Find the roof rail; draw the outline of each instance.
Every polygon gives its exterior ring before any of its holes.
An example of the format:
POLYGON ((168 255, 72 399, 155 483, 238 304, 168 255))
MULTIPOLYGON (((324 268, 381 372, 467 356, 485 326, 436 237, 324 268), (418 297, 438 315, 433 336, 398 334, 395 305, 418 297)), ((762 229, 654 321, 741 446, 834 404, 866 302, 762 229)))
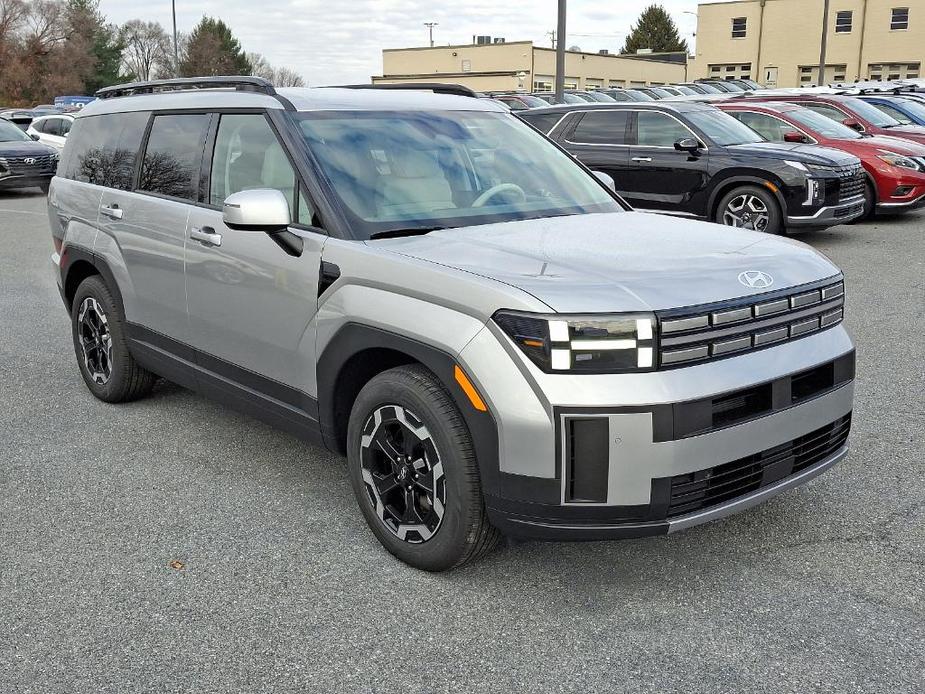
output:
POLYGON ((179 78, 136 82, 104 87, 96 92, 97 98, 104 99, 133 95, 150 94, 166 91, 178 91, 183 90, 232 88, 238 91, 248 91, 266 94, 272 96, 276 96, 276 91, 272 83, 262 78, 253 76, 216 76, 206 77, 179 78))
POLYGON ((478 94, 473 90, 465 86, 457 84, 429 83, 424 82, 418 83, 378 84, 334 85, 340 88, 355 89, 415 90, 431 91, 438 94, 447 94, 474 98, 478 98, 478 94))

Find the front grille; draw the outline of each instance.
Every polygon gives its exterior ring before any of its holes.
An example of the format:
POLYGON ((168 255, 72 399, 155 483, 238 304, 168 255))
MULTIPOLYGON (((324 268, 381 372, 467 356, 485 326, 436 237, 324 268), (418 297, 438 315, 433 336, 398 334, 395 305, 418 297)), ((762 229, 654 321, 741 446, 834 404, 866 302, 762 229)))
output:
POLYGON ((58 160, 57 156, 50 154, 32 157, 5 157, 6 166, 9 170, 11 174, 16 175, 28 176, 45 174, 50 172, 53 173, 57 165, 58 160))
POLYGON ((674 517, 709 508, 757 491, 808 468, 828 458, 845 445, 850 431, 851 413, 834 422, 779 446, 724 464, 707 469, 670 477, 670 498, 668 508, 668 518, 674 517))
POLYGON ((839 176, 839 189, 838 202, 842 203, 863 194, 865 185, 865 179, 860 165, 849 167, 843 167, 836 170, 839 176))
POLYGON ((660 367, 669 368, 738 355, 808 335, 842 322, 844 306, 844 286, 842 280, 765 295, 677 311, 662 312, 658 313, 660 340, 660 367))

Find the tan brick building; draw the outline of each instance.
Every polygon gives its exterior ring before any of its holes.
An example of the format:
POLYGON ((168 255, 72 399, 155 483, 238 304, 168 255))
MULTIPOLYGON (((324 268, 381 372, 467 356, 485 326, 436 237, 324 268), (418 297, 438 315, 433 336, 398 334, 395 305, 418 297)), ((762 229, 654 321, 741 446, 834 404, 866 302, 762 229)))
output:
MULTIPOLYGON (((534 91, 552 90, 554 85, 555 53, 554 49, 537 46, 530 41, 511 42, 383 50, 383 75, 371 77, 374 83, 394 83, 426 81, 463 84, 479 91, 527 90, 534 91)), ((566 89, 592 89, 610 87, 641 86, 685 81, 687 68, 683 54, 626 56, 568 51, 566 55, 566 89)))
MULTIPOLYGON (((691 78, 712 77, 718 78, 747 76, 772 86, 793 87, 819 83, 818 78, 824 0, 740 0, 699 4, 696 57, 690 64, 691 78)), ((925 0, 830 0, 825 82, 919 77, 925 57, 925 0)))

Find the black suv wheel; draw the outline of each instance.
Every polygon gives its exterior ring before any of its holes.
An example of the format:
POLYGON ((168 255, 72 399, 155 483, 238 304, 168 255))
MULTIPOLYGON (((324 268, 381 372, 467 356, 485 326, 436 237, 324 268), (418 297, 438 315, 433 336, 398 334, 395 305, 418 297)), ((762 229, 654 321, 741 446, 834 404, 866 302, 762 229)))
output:
POLYGON ((457 408, 437 378, 426 367, 406 366, 383 372, 366 384, 356 399, 348 424, 348 461, 350 477, 359 505, 370 528, 382 544, 394 555, 412 566, 429 571, 443 571, 482 556, 496 545, 500 534, 489 523, 485 512, 477 464, 469 432, 457 408))
POLYGON ((781 233, 783 227, 781 210, 777 201, 770 192, 756 186, 742 186, 732 190, 722 198, 717 208, 715 219, 717 223, 735 227, 775 234, 781 233))
POLYGON ((105 282, 98 276, 90 276, 79 285, 72 304, 72 330, 74 346, 81 375, 92 394, 99 399, 110 403, 131 401, 145 396, 150 392, 156 380, 156 376, 138 365, 129 352, 126 340, 124 317, 105 282))

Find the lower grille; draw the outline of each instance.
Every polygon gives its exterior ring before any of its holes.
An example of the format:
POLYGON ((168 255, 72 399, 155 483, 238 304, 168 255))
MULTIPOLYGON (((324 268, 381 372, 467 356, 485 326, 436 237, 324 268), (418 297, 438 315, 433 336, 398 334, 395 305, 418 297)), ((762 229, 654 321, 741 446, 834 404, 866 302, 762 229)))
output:
POLYGON ((782 445, 721 465, 670 478, 670 498, 667 514, 669 518, 709 508, 748 494, 775 483, 814 465, 829 457, 846 443, 850 429, 851 413, 841 419, 782 445))

